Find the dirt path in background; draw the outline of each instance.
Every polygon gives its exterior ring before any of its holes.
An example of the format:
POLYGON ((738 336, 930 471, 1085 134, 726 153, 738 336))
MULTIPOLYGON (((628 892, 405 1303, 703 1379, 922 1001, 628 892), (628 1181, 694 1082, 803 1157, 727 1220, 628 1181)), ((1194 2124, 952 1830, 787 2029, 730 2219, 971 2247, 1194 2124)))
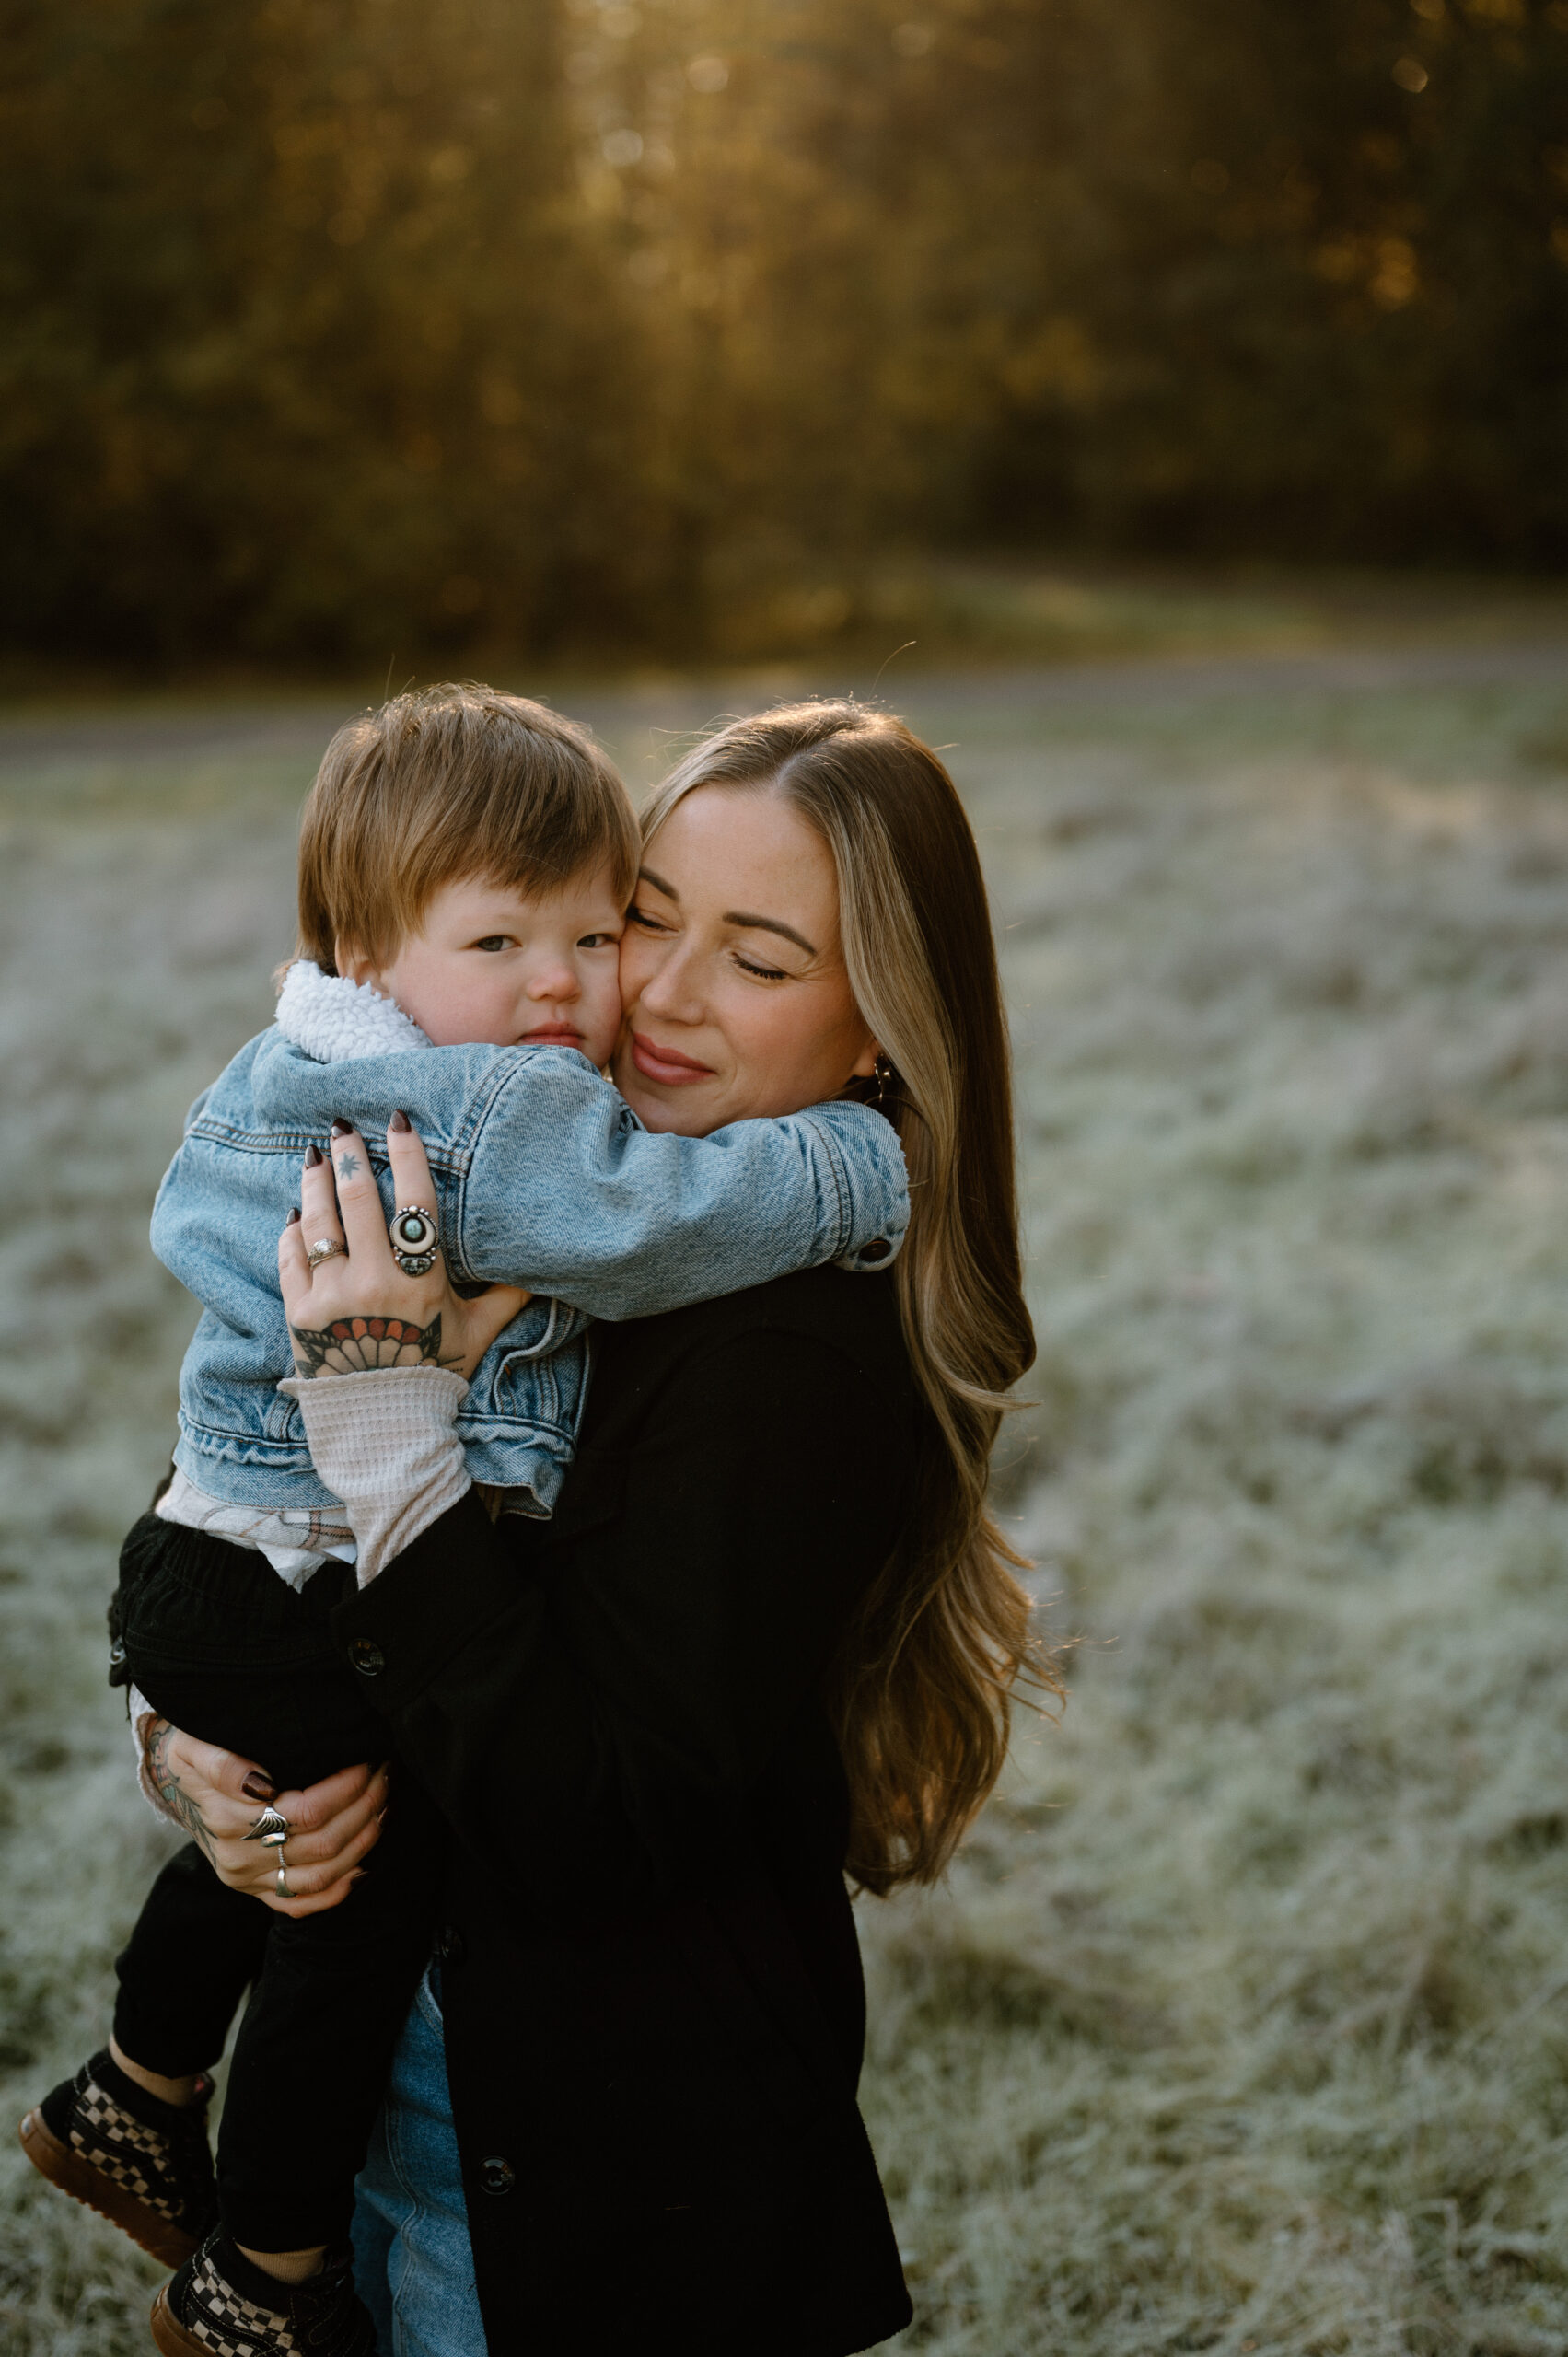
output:
MULTIPOLYGON (((889 671, 879 691, 888 702, 955 710, 1000 702, 1042 709, 1330 691, 1376 691, 1401 688, 1568 683, 1568 641, 1534 640, 1480 646, 1404 646, 1117 660, 1073 664, 889 671)), ((30 769, 60 762, 186 761, 216 754, 284 759, 314 757, 329 730, 362 703, 357 694, 318 691, 294 699, 84 713, 34 711, 0 720, 0 769, 30 769)), ((852 663, 846 677, 825 665, 810 670, 720 674, 614 685, 560 686, 548 699, 611 737, 648 728, 689 729, 714 713, 758 706, 784 695, 872 691, 852 663)))

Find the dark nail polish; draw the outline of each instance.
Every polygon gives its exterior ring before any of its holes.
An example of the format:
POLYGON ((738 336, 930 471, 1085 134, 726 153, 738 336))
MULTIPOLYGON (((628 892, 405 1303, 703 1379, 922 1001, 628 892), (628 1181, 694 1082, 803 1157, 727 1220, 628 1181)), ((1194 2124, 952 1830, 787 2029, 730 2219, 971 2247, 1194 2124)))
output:
POLYGON ((302 1216, 298 1206, 293 1206, 290 1210, 285 1220, 285 1227, 297 1224, 302 1216))
POLYGON ((304 1164, 307 1168, 316 1167, 322 1162, 323 1158, 320 1149, 312 1142, 307 1148, 304 1158, 304 1164))
POLYGON ((393 1112, 389 1124, 389 1131, 396 1133, 407 1133, 412 1126, 409 1118, 405 1112, 400 1109, 393 1112))
POLYGON ((241 1790, 245 1796, 259 1803, 270 1803, 275 1796, 276 1787, 260 1770, 251 1770, 243 1780, 241 1790))
POLYGON ((353 1133, 353 1123, 339 1118, 332 1120, 331 1135, 336 1138, 353 1133))

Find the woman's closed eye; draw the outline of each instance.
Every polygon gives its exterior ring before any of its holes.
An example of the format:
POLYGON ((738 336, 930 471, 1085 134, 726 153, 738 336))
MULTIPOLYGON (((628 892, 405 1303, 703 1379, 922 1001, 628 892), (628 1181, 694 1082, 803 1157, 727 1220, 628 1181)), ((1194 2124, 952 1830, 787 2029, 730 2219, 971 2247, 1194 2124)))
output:
MULTIPOLYGON (((773 964, 744 954, 739 947, 732 945, 728 952, 738 968, 750 977, 769 984, 801 978, 773 964)), ((678 929, 642 904, 632 902, 627 912, 627 923, 647 937, 672 937, 678 929)))

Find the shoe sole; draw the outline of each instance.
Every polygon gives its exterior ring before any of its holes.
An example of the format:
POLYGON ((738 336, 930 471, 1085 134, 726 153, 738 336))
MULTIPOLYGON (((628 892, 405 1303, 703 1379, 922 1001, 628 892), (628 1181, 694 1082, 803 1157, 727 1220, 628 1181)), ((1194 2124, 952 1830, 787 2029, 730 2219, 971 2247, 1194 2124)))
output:
MULTIPOLYGON (((177 2269, 200 2248, 200 2240, 163 2219, 130 2193, 115 2186, 78 2153, 56 2137, 36 2107, 21 2122, 18 2138, 29 2160, 48 2181, 124 2232, 154 2258, 177 2269)), ((182 2350, 199 2344, 181 2342, 169 2345, 182 2350)))
POLYGON ((175 2316, 168 2303, 166 2287, 157 2293, 151 2311, 150 2318, 153 2340, 162 2357, 214 2357, 214 2344, 196 2338, 175 2316))

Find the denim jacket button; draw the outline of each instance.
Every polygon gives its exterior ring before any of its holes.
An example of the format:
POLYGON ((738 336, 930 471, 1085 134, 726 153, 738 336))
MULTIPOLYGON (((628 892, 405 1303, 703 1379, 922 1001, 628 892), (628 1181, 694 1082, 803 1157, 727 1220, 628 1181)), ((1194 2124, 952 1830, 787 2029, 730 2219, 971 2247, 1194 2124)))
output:
POLYGON ((891 1248, 887 1240, 874 1237, 862 1248, 858 1257, 864 1262, 875 1264, 888 1259, 891 1248))
POLYGON ((483 2160, 481 2165, 481 2188, 487 2195, 500 2196, 512 2192, 516 2184, 516 2172, 508 2161, 499 2156, 491 2156, 483 2160))
POLYGON ((385 1656, 380 1647, 369 1639, 360 1638, 354 1641, 349 1649, 349 1657, 354 1668, 364 1677, 371 1678, 380 1675, 386 1667, 385 1656))

